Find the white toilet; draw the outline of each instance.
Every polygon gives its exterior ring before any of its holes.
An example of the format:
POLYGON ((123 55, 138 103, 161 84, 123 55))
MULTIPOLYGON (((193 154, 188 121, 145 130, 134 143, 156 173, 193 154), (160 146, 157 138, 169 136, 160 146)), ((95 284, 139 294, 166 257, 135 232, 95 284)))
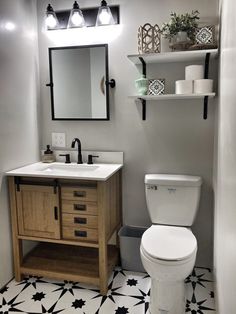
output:
POLYGON ((145 187, 147 207, 153 224, 150 228, 145 231, 142 237, 140 249, 141 259, 144 267, 151 278, 150 314, 181 314, 185 313, 185 290, 184 281, 187 276, 192 272, 195 262, 197 250, 197 242, 195 237, 189 227, 193 224, 198 208, 202 181, 201 177, 195 176, 161 174, 149 174, 145 176, 145 187))

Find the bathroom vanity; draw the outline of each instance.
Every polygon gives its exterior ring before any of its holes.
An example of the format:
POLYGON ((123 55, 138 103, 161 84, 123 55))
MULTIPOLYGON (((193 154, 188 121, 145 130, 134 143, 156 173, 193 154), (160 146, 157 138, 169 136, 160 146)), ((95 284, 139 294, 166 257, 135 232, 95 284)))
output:
POLYGON ((110 244, 112 238, 116 236, 121 224, 121 172, 122 164, 107 164, 85 165, 55 163, 48 165, 41 163, 31 165, 8 172, 12 225, 15 279, 19 282, 24 275, 33 275, 92 284, 100 287, 101 294, 106 294, 109 274, 118 262, 119 252, 117 245, 110 244), (38 243, 29 253, 23 256, 22 240, 37 241, 38 243))

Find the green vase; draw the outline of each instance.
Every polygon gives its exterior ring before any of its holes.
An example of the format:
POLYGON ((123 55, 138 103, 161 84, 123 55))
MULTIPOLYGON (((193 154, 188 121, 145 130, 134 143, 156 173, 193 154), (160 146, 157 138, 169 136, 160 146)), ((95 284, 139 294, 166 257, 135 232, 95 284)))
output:
POLYGON ((148 87, 148 79, 146 79, 145 75, 142 75, 140 79, 135 80, 135 85, 137 89, 138 93, 138 95, 147 95, 148 87))

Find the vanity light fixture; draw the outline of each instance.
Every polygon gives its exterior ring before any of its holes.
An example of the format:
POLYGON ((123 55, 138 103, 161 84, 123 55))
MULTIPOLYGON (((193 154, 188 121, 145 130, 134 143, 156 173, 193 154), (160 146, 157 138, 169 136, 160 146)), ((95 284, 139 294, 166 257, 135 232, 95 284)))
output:
POLYGON ((75 1, 71 10, 70 14, 67 28, 82 27, 86 27, 85 22, 83 14, 79 6, 77 1, 75 1))
POLYGON ((106 0, 101 0, 101 7, 95 7, 85 8, 81 9, 77 1, 74 2, 72 9, 68 10, 64 10, 54 11, 51 5, 52 4, 48 4, 46 12, 45 20, 46 22, 47 30, 58 30, 74 28, 90 27, 106 25, 114 25, 120 23, 120 18, 119 5, 108 6, 106 0))
POLYGON ((115 24, 114 19, 109 6, 108 6, 106 1, 104 0, 101 1, 101 6, 99 7, 96 22, 96 26, 109 25, 113 25, 115 24))
POLYGON ((46 12, 46 15, 45 19, 46 25, 48 28, 49 29, 56 29, 58 26, 59 25, 57 17, 55 11, 54 11, 52 6, 49 4, 48 4, 46 12))

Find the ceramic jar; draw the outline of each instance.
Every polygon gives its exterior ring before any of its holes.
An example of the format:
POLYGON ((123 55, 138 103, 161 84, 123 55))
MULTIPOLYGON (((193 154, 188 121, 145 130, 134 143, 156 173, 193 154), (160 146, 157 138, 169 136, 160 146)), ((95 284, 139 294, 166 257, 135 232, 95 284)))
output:
POLYGON ((142 75, 140 79, 135 80, 135 85, 138 92, 138 95, 147 95, 148 87, 148 79, 144 76, 146 75, 142 75))

